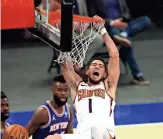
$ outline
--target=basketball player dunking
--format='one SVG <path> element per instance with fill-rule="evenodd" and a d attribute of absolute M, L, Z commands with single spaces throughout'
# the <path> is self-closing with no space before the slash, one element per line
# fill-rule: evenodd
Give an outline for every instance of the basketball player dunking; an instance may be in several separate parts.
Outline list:
<path fill-rule="evenodd" d="M 114 112 L 116 93 L 117 85 L 119 77 L 120 72 L 119 63 L 119 54 L 117 49 L 114 43 L 108 34 L 105 28 L 103 27 L 100 32 L 106 44 L 107 49 L 110 56 L 107 67 L 105 63 L 102 59 L 98 58 L 93 59 L 88 65 L 88 69 L 87 69 L 86 73 L 88 77 L 88 83 L 84 82 L 78 74 L 76 74 L 71 63 L 67 63 L 62 65 L 63 73 L 65 79 L 71 89 L 71 96 L 75 106 L 77 117 L 78 122 L 76 134 L 70 135 L 58 135 L 48 136 L 47 139 L 87 139 L 92 139 L 90 138 L 99 139 L 111 139 L 115 137 L 114 130 Z M 93 18 L 101 19 L 100 17 L 96 16 Z M 88 130 L 91 132 L 87 134 Z"/>
<path fill-rule="evenodd" d="M 2 135 L 4 131 L 9 125 L 10 124 L 6 121 L 9 117 L 10 109 L 9 105 L 9 101 L 7 97 L 4 92 L 1 92 L 1 130 L 0 128 L 1 136 L 2 139 Z"/>
<path fill-rule="evenodd" d="M 49 135 L 67 133 L 73 133 L 72 124 L 72 112 L 70 108 L 66 102 L 67 102 L 68 94 L 68 86 L 64 79 L 64 77 L 60 75 L 61 76 L 56 76 L 53 80 L 52 93 L 53 91 L 53 99 L 49 101 L 47 101 L 37 109 L 35 113 L 30 121 L 26 127 L 30 137 L 32 134 L 33 139 L 43 139 L 47 137 Z"/>

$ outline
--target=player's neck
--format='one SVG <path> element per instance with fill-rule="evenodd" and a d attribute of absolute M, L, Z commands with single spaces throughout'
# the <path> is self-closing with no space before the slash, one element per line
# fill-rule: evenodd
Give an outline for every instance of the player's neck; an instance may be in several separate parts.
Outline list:
<path fill-rule="evenodd" d="M 89 78 L 88 81 L 89 82 L 87 82 L 89 86 L 92 86 L 100 84 L 100 82 L 96 83 L 91 82 Z"/>
<path fill-rule="evenodd" d="M 50 102 L 54 109 L 62 109 L 63 107 L 56 104 L 54 100 L 51 100 Z"/>

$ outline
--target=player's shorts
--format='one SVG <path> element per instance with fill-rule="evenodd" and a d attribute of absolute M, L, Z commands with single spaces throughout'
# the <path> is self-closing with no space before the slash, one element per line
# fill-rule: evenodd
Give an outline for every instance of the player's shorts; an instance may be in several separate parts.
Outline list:
<path fill-rule="evenodd" d="M 90 129 L 82 132 L 78 132 L 74 134 L 63 134 L 59 135 L 63 138 L 61 139 L 93 139 L 91 138 L 96 139 L 114 139 L 109 133 L 109 132 L 106 128 L 98 127 L 93 127 Z"/>
<path fill-rule="evenodd" d="M 79 133 L 78 131 L 78 133 L 70 134 L 61 134 L 59 135 L 63 138 L 61 139 L 92 139 L 91 136 L 91 129 L 87 130 L 83 132 Z"/>
<path fill-rule="evenodd" d="M 91 137 L 94 139 L 116 139 L 114 138 L 116 137 L 111 135 L 109 130 L 105 128 L 99 126 L 97 127 L 93 127 L 91 130 Z"/>
<path fill-rule="evenodd" d="M 101 127 L 101 129 L 106 130 L 107 130 L 107 131 L 109 134 L 110 135 L 113 137 L 115 136 L 114 131 L 114 127 L 115 127 L 114 123 L 114 119 L 105 118 L 101 119 L 100 117 L 94 115 L 92 116 L 93 115 L 88 115 L 88 116 L 80 120 L 80 122 L 78 122 L 77 129 L 76 128 L 77 133 L 82 133 L 88 130 L 93 128 L 94 127 Z"/>

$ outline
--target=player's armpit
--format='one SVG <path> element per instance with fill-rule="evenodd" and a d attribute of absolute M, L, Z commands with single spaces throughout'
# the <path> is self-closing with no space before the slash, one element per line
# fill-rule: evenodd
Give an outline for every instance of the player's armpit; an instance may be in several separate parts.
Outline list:
<path fill-rule="evenodd" d="M 120 74 L 120 69 L 119 60 L 119 56 L 120 55 L 116 54 L 112 56 L 111 55 L 109 59 L 108 70 L 108 76 L 105 80 L 105 85 L 108 91 L 109 95 L 113 97 L 114 100 L 116 96 L 116 91 L 119 78 Z"/>
<path fill-rule="evenodd" d="M 113 83 L 109 81 L 104 83 L 106 84 L 105 85 L 109 95 L 115 100 L 116 96 L 117 84 L 115 83 Z"/>
<path fill-rule="evenodd" d="M 48 113 L 46 109 L 43 107 L 39 107 L 35 112 L 31 119 L 26 127 L 26 128 L 28 132 L 29 136 L 33 135 L 36 131 L 38 129 L 42 126 L 47 124 L 49 119 Z"/>
<path fill-rule="evenodd" d="M 73 127 L 72 123 L 73 119 L 73 114 L 72 109 L 73 108 L 69 107 L 70 115 L 70 121 L 69 119 L 68 125 L 65 131 L 65 134 L 72 134 L 73 132 Z"/>

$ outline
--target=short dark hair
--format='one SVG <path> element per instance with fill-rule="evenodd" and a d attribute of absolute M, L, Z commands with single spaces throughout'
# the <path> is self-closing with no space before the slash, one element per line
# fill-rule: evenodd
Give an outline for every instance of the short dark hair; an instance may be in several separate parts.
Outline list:
<path fill-rule="evenodd" d="M 99 60 L 103 62 L 106 73 L 107 71 L 107 65 L 105 61 L 103 61 L 105 60 L 99 57 L 94 57 L 96 58 L 92 58 L 88 63 L 88 69 L 90 67 L 91 63 L 95 60 Z"/>
<path fill-rule="evenodd" d="M 54 83 L 55 82 L 67 83 L 66 82 L 64 78 L 63 75 L 57 75 L 59 76 L 55 76 L 53 79 Z"/>
<path fill-rule="evenodd" d="M 1 99 L 7 98 L 8 100 L 8 98 L 5 94 L 5 93 L 1 91 Z"/>

